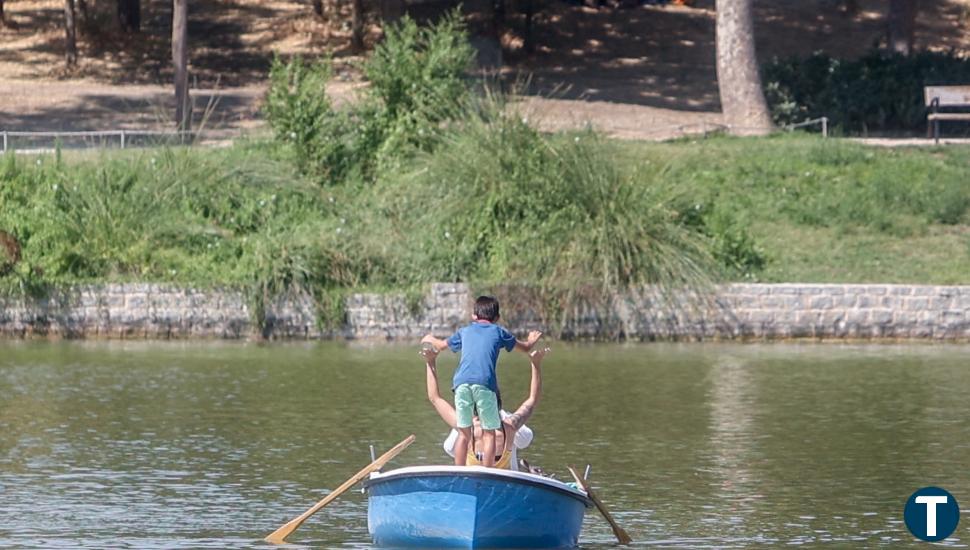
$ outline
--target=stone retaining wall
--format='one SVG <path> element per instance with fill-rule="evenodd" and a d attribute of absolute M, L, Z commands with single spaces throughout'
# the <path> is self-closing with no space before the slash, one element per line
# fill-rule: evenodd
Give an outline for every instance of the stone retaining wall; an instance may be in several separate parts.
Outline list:
<path fill-rule="evenodd" d="M 39 299 L 0 298 L 0 334 L 18 337 L 45 336 L 77 338 L 323 338 L 416 339 L 429 330 L 443 336 L 469 320 L 472 295 L 465 284 L 432 284 L 427 298 L 414 305 L 400 295 L 356 294 L 346 298 L 346 324 L 333 331 L 320 328 L 314 303 L 310 298 L 298 296 L 279 299 L 266 307 L 265 323 L 258 327 L 243 293 L 229 290 L 200 291 L 159 284 L 86 285 Z M 615 298 L 610 304 L 584 307 L 562 331 L 567 338 L 622 338 L 640 340 L 669 339 L 774 339 L 778 338 L 857 339 L 921 339 L 970 341 L 970 286 L 755 284 L 733 284 L 720 287 L 714 296 L 662 295 L 652 292 Z M 533 311 L 503 319 L 514 330 L 545 326 L 540 316 Z"/>

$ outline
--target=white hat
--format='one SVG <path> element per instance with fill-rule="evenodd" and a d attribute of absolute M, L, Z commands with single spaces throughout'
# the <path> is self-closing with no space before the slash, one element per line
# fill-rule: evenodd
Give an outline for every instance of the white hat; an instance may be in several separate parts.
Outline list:
<path fill-rule="evenodd" d="M 522 425 L 516 432 L 514 439 L 514 447 L 518 449 L 525 449 L 530 445 L 534 437 L 533 431 L 527 425 Z M 459 433 L 456 429 L 452 429 L 443 444 L 443 449 L 449 456 L 454 457 L 454 448 Z M 504 420 L 510 416 L 504 409 L 500 411 L 500 417 Z"/>

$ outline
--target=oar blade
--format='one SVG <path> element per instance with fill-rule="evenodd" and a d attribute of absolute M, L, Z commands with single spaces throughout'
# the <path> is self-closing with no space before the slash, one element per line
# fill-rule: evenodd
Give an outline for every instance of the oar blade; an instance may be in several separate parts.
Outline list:
<path fill-rule="evenodd" d="M 285 538 L 298 528 L 301 522 L 297 522 L 295 518 L 263 539 L 267 542 L 275 544 L 285 544 Z"/>
<path fill-rule="evenodd" d="M 578 484 L 587 494 L 587 495 L 610 525 L 619 543 L 623 545 L 627 545 L 631 543 L 632 539 L 629 535 L 614 519 L 610 513 L 588 485 L 585 480 L 578 475 L 573 467 L 566 466 Z"/>

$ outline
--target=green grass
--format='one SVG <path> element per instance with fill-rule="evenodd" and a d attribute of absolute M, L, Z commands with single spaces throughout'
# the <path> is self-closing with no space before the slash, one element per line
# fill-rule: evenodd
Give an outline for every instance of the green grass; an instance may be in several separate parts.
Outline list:
<path fill-rule="evenodd" d="M 754 238 L 763 245 L 770 260 L 759 279 L 768 282 L 863 283 L 916 283 L 949 285 L 970 283 L 970 226 L 932 226 L 923 234 L 905 238 L 870 232 L 862 232 L 846 235 L 835 229 L 767 223 L 760 223 L 751 228 Z"/>
<path fill-rule="evenodd" d="M 714 138 L 666 143 L 617 142 L 619 163 L 656 165 L 676 183 L 682 194 L 680 209 L 690 215 L 699 210 L 699 225 L 719 216 L 729 220 L 728 226 L 742 228 L 765 260 L 763 268 L 740 276 L 736 270 L 729 278 L 782 282 L 885 282 L 947 284 L 970 284 L 970 156 L 970 148 L 963 146 L 888 149 L 869 147 L 848 141 L 801 135 L 786 135 L 757 139 Z"/>
<path fill-rule="evenodd" d="M 589 133 L 542 135 L 513 117 L 471 119 L 444 131 L 435 153 L 420 153 L 372 180 L 349 180 L 337 185 L 321 185 L 300 174 L 285 146 L 263 141 L 242 143 L 226 149 L 152 149 L 112 154 L 0 158 L 0 229 L 18 237 L 24 258 L 0 282 L 8 290 L 38 290 L 50 285 L 116 281 L 172 282 L 197 287 L 230 286 L 247 289 L 257 310 L 267 297 L 284 292 L 308 292 L 330 307 L 343 291 L 367 289 L 416 291 L 432 281 L 467 281 L 481 289 L 523 284 L 544 289 L 547 307 L 601 298 L 614 290 L 654 283 L 677 285 L 719 280 L 797 282 L 970 284 L 970 150 L 962 147 L 886 150 L 808 136 L 784 136 L 759 139 L 718 138 L 661 143 L 613 141 Z M 326 315 L 339 319 L 339 306 Z"/>

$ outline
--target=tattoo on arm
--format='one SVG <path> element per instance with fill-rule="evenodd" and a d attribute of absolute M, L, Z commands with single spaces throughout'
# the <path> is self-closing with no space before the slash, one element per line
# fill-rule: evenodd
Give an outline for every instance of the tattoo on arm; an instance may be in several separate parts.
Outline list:
<path fill-rule="evenodd" d="M 522 427 L 531 416 L 533 411 L 533 406 L 527 404 L 522 406 L 513 414 L 509 418 L 509 419 L 517 429 Z"/>

